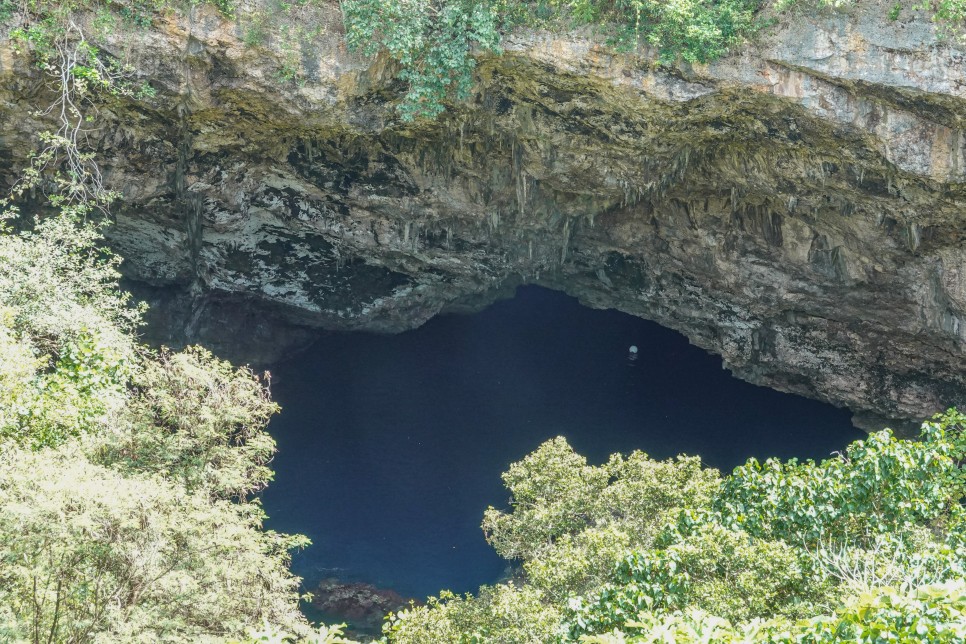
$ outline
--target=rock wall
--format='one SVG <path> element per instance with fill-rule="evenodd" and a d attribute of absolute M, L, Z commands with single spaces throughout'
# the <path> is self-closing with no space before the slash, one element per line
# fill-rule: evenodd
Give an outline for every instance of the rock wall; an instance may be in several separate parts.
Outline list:
<path fill-rule="evenodd" d="M 675 329 L 714 354 L 740 379 L 851 407 L 860 426 L 917 420 L 951 404 L 966 404 L 966 374 L 962 368 L 966 333 L 966 136 L 966 72 L 962 52 L 937 38 L 933 24 L 916 14 L 889 22 L 887 2 L 848 12 L 784 17 L 758 42 L 710 66 L 660 68 L 649 54 L 615 55 L 588 34 L 519 33 L 507 39 L 504 56 L 480 58 L 474 94 L 433 123 L 401 124 L 391 106 L 402 90 L 385 61 L 364 61 L 345 52 L 337 14 L 320 14 L 328 35 L 301 48 L 302 83 L 279 82 L 277 51 L 244 46 L 240 28 L 204 7 L 141 32 L 116 37 L 109 47 L 128 56 L 159 93 L 151 104 L 114 101 L 103 107 L 91 137 L 110 185 L 122 187 L 125 198 L 109 234 L 135 291 L 153 303 L 153 336 L 171 343 L 200 340 L 234 356 L 263 363 L 306 341 L 314 328 L 394 332 L 418 326 L 441 311 L 480 307 L 518 283 L 536 283 L 566 291 L 590 306 L 620 309 Z M 0 177 L 13 176 L 45 122 L 31 113 L 44 101 L 43 79 L 0 42 Z"/>

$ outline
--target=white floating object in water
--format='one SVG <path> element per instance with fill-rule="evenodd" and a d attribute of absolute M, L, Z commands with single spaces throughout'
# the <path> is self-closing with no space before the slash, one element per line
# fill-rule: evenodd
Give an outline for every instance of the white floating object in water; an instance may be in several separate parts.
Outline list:
<path fill-rule="evenodd" d="M 631 345 L 629 348 L 629 353 L 633 354 L 637 354 L 638 352 L 638 347 L 635 345 Z"/>

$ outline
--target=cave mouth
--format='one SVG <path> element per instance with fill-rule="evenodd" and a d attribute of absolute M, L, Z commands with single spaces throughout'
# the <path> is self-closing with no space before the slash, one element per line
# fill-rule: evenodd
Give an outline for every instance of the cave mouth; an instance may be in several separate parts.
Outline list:
<path fill-rule="evenodd" d="M 612 453 L 639 449 L 660 460 L 681 453 L 700 455 L 708 465 L 728 471 L 750 457 L 823 458 L 863 435 L 851 425 L 849 411 L 739 381 L 721 368 L 721 359 L 689 344 L 684 336 L 651 322 L 612 310 L 590 310 L 563 293 L 526 285 L 514 296 L 473 315 L 440 315 L 416 330 L 394 335 L 332 333 L 323 335 L 310 349 L 273 369 L 273 393 L 283 409 L 268 428 L 278 442 L 276 478 L 262 497 L 272 529 L 309 535 L 314 544 L 294 556 L 293 567 L 310 589 L 325 577 L 367 583 L 420 599 L 444 589 L 462 593 L 499 580 L 507 566 L 486 543 L 479 525 L 486 505 L 505 506 L 507 499 L 499 474 L 544 441 L 560 434 L 593 463 L 603 462 Z"/>

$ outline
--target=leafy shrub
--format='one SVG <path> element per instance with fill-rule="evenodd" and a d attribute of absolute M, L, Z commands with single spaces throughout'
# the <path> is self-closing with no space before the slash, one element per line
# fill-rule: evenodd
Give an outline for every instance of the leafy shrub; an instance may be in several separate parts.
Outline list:
<path fill-rule="evenodd" d="M 415 606 L 392 615 L 384 627 L 385 641 L 395 644 L 423 644 L 427 642 L 438 644 L 542 644 L 553 640 L 557 631 L 560 617 L 556 608 L 543 600 L 541 592 L 531 587 L 518 587 L 513 584 L 501 584 L 482 588 L 479 595 L 460 597 L 444 591 L 438 598 L 431 598 L 425 606 Z"/>
<path fill-rule="evenodd" d="M 876 534 L 895 533 L 908 526 L 927 525 L 949 514 L 964 497 L 963 473 L 958 465 L 962 457 L 961 416 L 952 413 L 936 421 L 924 424 L 920 440 L 898 440 L 887 429 L 850 445 L 845 454 L 817 463 L 792 460 L 785 464 L 772 458 L 762 464 L 752 458 L 725 480 L 715 506 L 727 521 L 754 535 L 813 544 L 823 539 L 845 537 L 858 540 Z"/>
<path fill-rule="evenodd" d="M 903 593 L 887 587 L 851 600 L 834 613 L 797 621 L 778 619 L 753 622 L 736 627 L 726 620 L 697 610 L 661 614 L 642 612 L 626 618 L 627 632 L 618 628 L 607 633 L 581 636 L 580 641 L 586 644 L 742 644 L 842 644 L 858 642 L 928 642 L 932 644 L 952 644 L 966 639 L 966 583 L 958 582 L 926 587 Z"/>
<path fill-rule="evenodd" d="M 3 368 L 7 399 L 0 415 L 0 442 L 8 440 L 37 448 L 54 445 L 98 428 L 124 404 L 124 381 L 129 377 L 136 354 L 132 334 L 139 321 L 139 309 L 128 306 L 127 297 L 116 290 L 116 261 L 102 258 L 105 253 L 97 247 L 97 230 L 90 226 L 79 228 L 71 218 L 60 216 L 41 223 L 34 232 L 0 235 L 0 346 L 11 366 Z"/>
<path fill-rule="evenodd" d="M 850 446 L 843 455 L 820 462 L 750 461 L 723 479 L 686 457 L 656 463 L 638 451 L 626 458 L 615 455 L 603 466 L 591 466 L 558 437 L 509 468 L 503 479 L 511 493 L 510 512 L 488 508 L 483 523 L 487 537 L 502 556 L 523 561 L 519 585 L 503 592 L 519 595 L 518 608 L 539 616 L 561 615 L 561 623 L 553 637 L 584 642 L 748 642 L 956 641 L 962 634 L 962 580 L 966 575 L 966 509 L 963 505 L 966 418 L 953 410 L 923 425 L 921 441 L 899 440 L 886 430 Z M 432 633 L 444 633 L 443 641 L 499 641 L 506 618 L 489 598 L 495 589 L 484 587 L 476 598 L 447 595 L 394 617 L 386 642 L 409 642 Z"/>
<path fill-rule="evenodd" d="M 133 335 L 141 314 L 117 289 L 116 262 L 99 248 L 96 228 L 59 215 L 40 224 L 32 232 L 0 234 L 0 458 L 0 639 L 7 641 L 56 642 L 194 641 L 243 635 L 253 625 L 264 624 L 301 635 L 308 632 L 298 607 L 298 580 L 288 569 L 289 549 L 307 544 L 305 539 L 262 530 L 263 511 L 248 495 L 263 488 L 272 475 L 267 466 L 275 445 L 263 429 L 276 408 L 263 385 L 247 370 L 234 368 L 200 349 L 155 353 L 137 345 Z"/>
<path fill-rule="evenodd" d="M 555 26 L 564 21 L 579 25 L 595 25 L 608 33 L 613 44 L 626 50 L 644 43 L 657 49 L 661 62 L 670 63 L 679 58 L 692 63 L 704 63 L 724 55 L 732 47 L 740 43 L 759 28 L 755 15 L 759 7 L 757 0 L 675 0 L 669 3 L 650 0 L 629 0 L 618 2 L 595 0 L 342 0 L 348 45 L 368 55 L 383 53 L 400 66 L 399 78 L 407 83 L 408 90 L 398 109 L 404 121 L 420 117 L 433 118 L 440 113 L 446 100 L 462 100 L 468 95 L 475 63 L 471 55 L 474 51 L 498 53 L 501 33 L 520 25 L 537 26 Z"/>
<path fill-rule="evenodd" d="M 502 477 L 511 494 L 511 512 L 504 512 L 491 507 L 484 513 L 483 528 L 489 543 L 505 558 L 522 560 L 529 579 L 549 596 L 564 600 L 567 595 L 599 585 L 628 550 L 635 547 L 650 546 L 663 527 L 684 507 L 708 507 L 719 485 L 718 472 L 700 467 L 700 459 L 682 457 L 661 462 L 655 461 L 642 452 L 635 452 L 625 458 L 616 454 L 602 466 L 589 466 L 584 458 L 574 452 L 564 439 L 559 437 L 545 443 L 531 455 L 512 465 Z"/>
<path fill-rule="evenodd" d="M 266 621 L 300 629 L 302 620 L 297 608 L 297 580 L 287 571 L 287 549 L 305 541 L 261 530 L 262 515 L 257 505 L 210 501 L 206 495 L 193 493 L 159 475 L 128 475 L 91 463 L 68 447 L 34 452 L 12 449 L 0 454 L 0 605 L 7 607 L 5 631 L 32 642 L 114 642 L 189 641 L 241 632 L 245 626 Z"/>
<path fill-rule="evenodd" d="M 498 17 L 491 2 L 476 0 L 342 0 L 348 46 L 371 56 L 383 51 L 401 67 L 399 77 L 408 84 L 408 90 L 398 109 L 404 121 L 419 117 L 433 118 L 443 111 L 443 101 L 448 98 L 463 99 L 469 94 L 475 62 L 470 53 L 474 45 L 482 51 L 498 51 L 499 35 L 497 28 Z"/>
<path fill-rule="evenodd" d="M 263 488 L 273 476 L 267 465 L 275 450 L 275 442 L 265 431 L 269 419 L 278 409 L 263 386 L 248 369 L 238 369 L 214 357 L 204 349 L 193 347 L 176 354 L 163 349 L 159 354 L 149 354 L 132 380 L 132 393 L 122 415 L 92 442 L 95 460 L 128 471 L 162 473 L 193 491 L 202 491 L 216 498 L 244 499 Z"/>
<path fill-rule="evenodd" d="M 802 617 L 814 613 L 816 605 L 828 590 L 828 583 L 815 573 L 806 553 L 781 541 L 765 541 L 712 523 L 692 531 L 687 537 L 665 549 L 632 552 L 619 563 L 612 575 L 613 583 L 606 585 L 589 599 L 572 601 L 569 629 L 574 640 L 586 632 L 601 633 L 624 627 L 627 620 L 642 612 L 661 614 L 688 609 L 703 611 L 736 623 L 776 616 Z"/>

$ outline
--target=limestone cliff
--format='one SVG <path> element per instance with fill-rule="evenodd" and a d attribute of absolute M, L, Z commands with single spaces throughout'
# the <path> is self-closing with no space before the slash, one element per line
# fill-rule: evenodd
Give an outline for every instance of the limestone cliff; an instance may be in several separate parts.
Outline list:
<path fill-rule="evenodd" d="M 204 7 L 113 41 L 159 92 L 150 104 L 114 102 L 102 108 L 93 138 L 108 181 L 126 196 L 109 235 L 137 292 L 154 302 L 155 334 L 170 342 L 200 340 L 244 358 L 265 361 L 307 338 L 307 328 L 401 331 L 421 324 L 441 310 L 480 306 L 517 283 L 536 283 L 566 291 L 590 306 L 616 308 L 672 327 L 715 354 L 741 379 L 851 407 L 859 424 L 921 418 L 947 405 L 966 403 L 966 375 L 962 367 L 966 321 L 966 70 L 963 52 L 940 40 L 925 16 L 887 20 L 888 5 L 871 3 L 848 12 L 784 17 L 757 42 L 710 66 L 662 68 L 646 53 L 616 56 L 588 34 L 519 33 L 508 39 L 504 56 L 481 58 L 474 93 L 434 123 L 401 124 L 391 108 L 401 89 L 383 61 L 366 61 L 345 52 L 336 7 L 327 16 L 328 36 L 301 46 L 302 83 L 277 81 L 278 53 L 243 44 L 238 26 Z M 45 123 L 32 112 L 45 99 L 42 79 L 0 42 L 0 177 L 13 177 Z"/>

